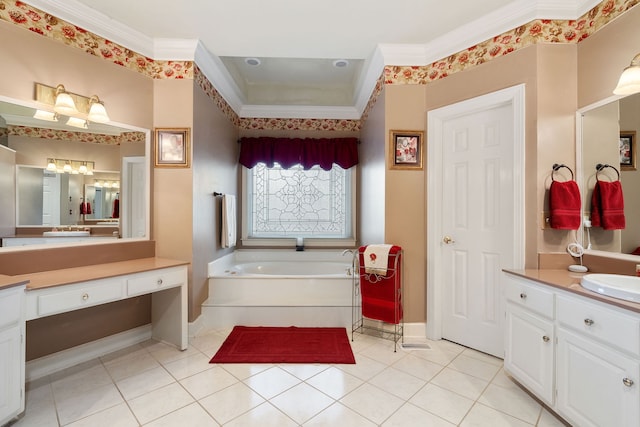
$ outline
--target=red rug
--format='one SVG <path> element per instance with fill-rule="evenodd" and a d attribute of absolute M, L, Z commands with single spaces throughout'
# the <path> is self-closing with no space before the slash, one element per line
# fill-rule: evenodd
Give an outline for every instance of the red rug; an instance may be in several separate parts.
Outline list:
<path fill-rule="evenodd" d="M 295 327 L 255 327 L 235 326 L 232 331 L 210 362 L 211 363 L 319 363 L 356 364 L 345 328 L 317 328 Z"/>

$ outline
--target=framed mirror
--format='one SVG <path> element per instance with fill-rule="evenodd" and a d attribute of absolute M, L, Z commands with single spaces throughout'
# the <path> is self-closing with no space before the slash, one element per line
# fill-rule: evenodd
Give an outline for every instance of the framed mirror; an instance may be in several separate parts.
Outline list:
<path fill-rule="evenodd" d="M 591 200 L 595 183 L 598 164 L 613 166 L 602 169 L 598 174 L 598 179 L 610 181 L 620 179 L 624 198 L 625 228 L 618 230 L 606 230 L 601 227 L 585 227 L 584 220 L 581 234 L 583 247 L 595 253 L 601 252 L 618 257 L 640 254 L 640 222 L 635 220 L 640 212 L 640 171 L 630 165 L 635 164 L 635 147 L 624 145 L 628 140 L 628 135 L 637 135 L 640 131 L 640 93 L 621 98 L 613 97 L 580 110 L 577 116 L 577 161 L 578 177 L 581 189 L 583 208 L 583 217 L 590 218 L 591 210 Z"/>
<path fill-rule="evenodd" d="M 0 96 L 0 192 L 3 202 L 0 208 L 0 251 L 11 250 L 17 246 L 34 245 L 84 244 L 120 238 L 148 239 L 150 219 L 150 130 L 112 122 L 108 124 L 89 123 L 87 128 L 80 129 L 67 126 L 65 120 L 49 121 L 35 118 L 36 105 Z"/>

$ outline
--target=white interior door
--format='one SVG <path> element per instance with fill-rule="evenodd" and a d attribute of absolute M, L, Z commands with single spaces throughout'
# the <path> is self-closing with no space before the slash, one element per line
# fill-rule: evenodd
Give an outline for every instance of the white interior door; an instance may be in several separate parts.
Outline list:
<path fill-rule="evenodd" d="M 429 266 L 429 287 L 439 282 L 439 289 L 431 303 L 441 306 L 440 313 L 428 311 L 428 318 L 439 314 L 439 336 L 499 357 L 504 356 L 504 307 L 502 293 L 503 268 L 518 268 L 522 266 L 522 193 L 520 172 L 523 163 L 518 134 L 521 128 L 514 118 L 518 106 L 511 95 L 506 100 L 502 92 L 495 93 L 457 104 L 435 114 L 437 123 L 430 123 L 437 127 L 437 137 L 428 139 L 437 147 L 437 157 L 430 160 L 441 165 L 431 177 L 430 193 L 436 187 L 435 201 L 429 198 L 429 216 L 433 213 L 438 223 L 428 225 L 429 258 L 439 260 Z"/>
<path fill-rule="evenodd" d="M 122 178 L 120 200 L 120 220 L 122 228 L 122 236 L 137 238 L 148 237 L 148 216 L 147 207 L 149 204 L 147 198 L 148 193 L 146 179 L 147 174 L 145 157 L 123 157 Z"/>
<path fill-rule="evenodd" d="M 60 175 L 56 173 L 45 170 L 43 178 L 43 211 L 42 224 L 45 226 L 57 226 L 61 224 L 61 206 Z"/>

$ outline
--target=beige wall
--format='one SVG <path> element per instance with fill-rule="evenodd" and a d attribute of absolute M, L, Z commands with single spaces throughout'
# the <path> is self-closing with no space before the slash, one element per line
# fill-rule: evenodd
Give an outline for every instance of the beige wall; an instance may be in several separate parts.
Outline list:
<path fill-rule="evenodd" d="M 221 249 L 220 244 L 221 216 L 221 198 L 212 196 L 214 192 L 239 196 L 238 179 L 238 158 L 239 154 L 238 131 L 227 119 L 203 90 L 196 86 L 194 91 L 193 146 L 193 227 L 191 231 L 193 243 L 192 278 L 190 297 L 190 320 L 194 320 L 201 314 L 201 305 L 208 296 L 208 263 L 228 253 L 233 252 L 233 248 Z"/>
<path fill-rule="evenodd" d="M 385 176 L 386 165 L 385 163 L 386 143 L 387 136 L 385 127 L 386 99 L 386 91 L 383 89 L 362 127 L 359 151 L 358 181 L 359 185 L 358 198 L 358 227 L 357 234 L 359 243 L 363 245 L 381 243 L 385 243 L 385 203 L 386 199 Z"/>

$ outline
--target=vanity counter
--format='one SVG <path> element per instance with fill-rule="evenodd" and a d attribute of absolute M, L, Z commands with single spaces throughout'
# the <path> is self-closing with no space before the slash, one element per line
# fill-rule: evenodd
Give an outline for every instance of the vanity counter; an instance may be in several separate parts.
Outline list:
<path fill-rule="evenodd" d="M 586 273 L 576 273 L 565 270 L 555 269 L 526 269 L 522 270 L 502 270 L 507 273 L 515 275 L 570 292 L 592 299 L 596 300 L 628 310 L 638 313 L 640 313 L 640 303 L 636 303 L 619 299 L 608 297 L 588 290 L 582 287 L 580 283 L 581 279 Z"/>
<path fill-rule="evenodd" d="M 22 279 L 10 276 L 4 275 L 0 275 L 0 290 L 18 286 L 25 285 L 28 283 L 28 279 Z"/>
<path fill-rule="evenodd" d="M 189 262 L 163 258 L 153 257 L 151 258 L 146 258 L 77 267 L 13 276 L 10 278 L 15 281 L 29 282 L 27 285 L 27 291 L 71 284 L 132 274 L 179 266 L 188 265 Z"/>

